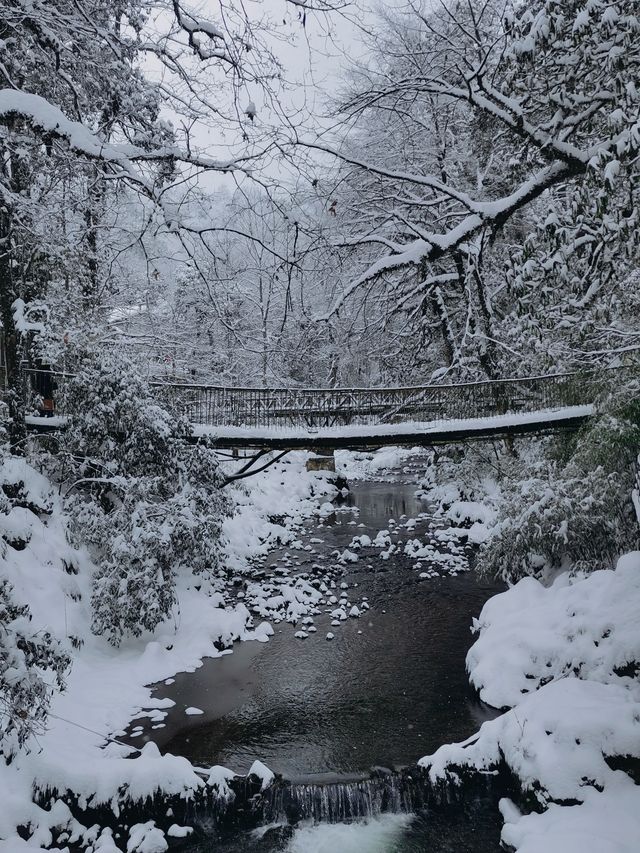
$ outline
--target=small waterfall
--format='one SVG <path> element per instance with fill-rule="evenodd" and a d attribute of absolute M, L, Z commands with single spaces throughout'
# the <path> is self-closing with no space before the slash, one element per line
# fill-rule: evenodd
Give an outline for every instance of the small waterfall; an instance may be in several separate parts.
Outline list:
<path fill-rule="evenodd" d="M 323 784 L 276 784 L 266 791 L 262 802 L 263 818 L 266 822 L 286 821 L 293 824 L 301 820 L 335 823 L 378 816 L 384 813 L 412 813 L 425 802 L 424 780 L 407 774 L 381 773 L 363 781 Z"/>

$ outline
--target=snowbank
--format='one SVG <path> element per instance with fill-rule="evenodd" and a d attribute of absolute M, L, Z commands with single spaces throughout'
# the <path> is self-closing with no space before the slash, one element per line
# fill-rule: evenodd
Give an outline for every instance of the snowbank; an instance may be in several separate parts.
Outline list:
<path fill-rule="evenodd" d="M 445 745 L 430 757 L 421 759 L 420 764 L 427 768 L 432 782 L 444 778 L 455 781 L 462 768 L 486 771 L 498 768 L 503 760 L 520 781 L 523 791 L 530 793 L 542 806 L 551 801 L 581 801 L 583 787 L 604 788 L 620 774 L 611 770 L 605 759 L 623 756 L 640 757 L 640 689 L 631 690 L 625 686 L 599 683 L 568 677 L 551 683 L 526 697 L 514 708 L 497 718 L 483 724 L 478 734 L 459 744 Z"/>
<path fill-rule="evenodd" d="M 467 655 L 467 665 L 471 681 L 483 700 L 495 707 L 511 707 L 519 703 L 524 694 L 532 692 L 551 680 L 572 675 L 605 683 L 620 682 L 622 672 L 640 670 L 640 631 L 638 627 L 640 608 L 640 553 L 633 552 L 621 558 L 615 571 L 597 571 L 587 576 L 571 578 L 563 572 L 549 588 L 532 578 L 524 578 L 507 592 L 493 597 L 486 603 L 473 628 L 481 634 Z"/>
<path fill-rule="evenodd" d="M 640 636 L 636 620 L 640 609 L 640 552 L 622 556 L 615 571 L 600 571 L 576 579 L 562 573 L 548 589 L 529 577 L 486 603 L 474 627 L 480 636 L 468 653 L 467 662 L 471 680 L 485 701 L 511 710 L 484 724 L 478 733 L 462 743 L 447 745 L 419 761 L 433 783 L 442 780 L 461 785 L 467 772 L 493 772 L 505 766 L 519 781 L 526 803 L 544 811 L 523 816 L 513 804 L 503 801 L 503 841 L 521 853 L 573 853 L 636 852 L 640 829 L 640 790 L 618 766 L 616 760 L 640 760 Z"/>
<path fill-rule="evenodd" d="M 227 566 L 235 570 L 245 567 L 248 561 L 267 554 L 277 544 L 287 544 L 295 538 L 295 530 L 309 517 L 319 511 L 321 505 L 338 492 L 323 472 L 306 472 L 305 465 L 308 454 L 302 451 L 289 453 L 287 458 L 258 475 L 237 484 L 232 492 L 235 504 L 235 513 L 223 523 L 223 535 Z"/>
<path fill-rule="evenodd" d="M 534 812 L 524 816 L 509 808 L 506 801 L 501 803 L 505 823 L 502 833 L 502 840 L 520 853 L 586 853 L 637 853 L 640 836 L 640 790 L 629 778 L 620 776 L 615 785 L 611 785 L 605 792 L 599 792 L 594 789 L 584 789 L 584 803 L 570 807 L 553 804 L 542 814 Z"/>
<path fill-rule="evenodd" d="M 374 452 L 362 452 L 343 450 L 334 451 L 336 467 L 336 472 L 344 476 L 349 480 L 369 479 L 380 473 L 399 468 L 410 459 L 424 454 L 424 448 L 420 447 L 409 448 L 405 447 L 390 446 L 381 448 Z"/>

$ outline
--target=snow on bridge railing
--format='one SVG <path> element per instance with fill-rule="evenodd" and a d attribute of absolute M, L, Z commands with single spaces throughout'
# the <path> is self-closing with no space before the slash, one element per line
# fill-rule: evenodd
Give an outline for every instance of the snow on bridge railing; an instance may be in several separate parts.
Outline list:
<path fill-rule="evenodd" d="M 622 373 L 638 376 L 637 366 L 516 378 L 433 385 L 383 388 L 326 388 L 322 389 L 291 387 L 267 388 L 233 387 L 155 380 L 149 381 L 161 403 L 188 417 L 191 422 L 211 426 L 228 426 L 282 428 L 296 427 L 310 429 L 346 425 L 382 425 L 411 421 L 437 423 L 453 420 L 490 417 L 496 415 L 539 411 L 592 404 L 613 381 L 619 383 Z M 72 374 L 44 371 L 54 380 L 56 387 L 57 411 L 64 410 L 64 386 Z M 27 370 L 35 386 L 43 371 Z"/>

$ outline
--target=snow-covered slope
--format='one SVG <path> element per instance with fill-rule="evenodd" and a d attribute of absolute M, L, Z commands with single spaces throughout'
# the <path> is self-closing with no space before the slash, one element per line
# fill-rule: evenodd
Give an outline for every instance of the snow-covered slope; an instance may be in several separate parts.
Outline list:
<path fill-rule="evenodd" d="M 496 719 L 485 723 L 477 734 L 462 743 L 444 746 L 420 762 L 434 782 L 442 778 L 460 784 L 465 771 L 490 772 L 505 764 L 519 781 L 526 799 L 543 813 L 522 816 L 513 804 L 503 800 L 503 841 L 521 852 L 570 853 L 637 852 L 640 835 L 640 788 L 616 764 L 616 759 L 640 759 L 640 632 L 636 618 L 640 610 L 640 552 L 624 555 L 614 571 L 599 571 L 587 576 L 560 575 L 550 588 L 526 577 L 508 591 L 489 600 L 475 626 L 480 636 L 466 657 L 471 680 L 487 703 L 511 709 Z"/>

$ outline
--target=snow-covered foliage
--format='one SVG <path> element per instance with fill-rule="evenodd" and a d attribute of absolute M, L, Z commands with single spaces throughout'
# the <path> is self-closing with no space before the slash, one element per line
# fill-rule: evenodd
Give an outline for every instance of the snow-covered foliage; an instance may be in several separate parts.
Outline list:
<path fill-rule="evenodd" d="M 634 483 L 635 461 L 640 439 L 640 416 L 637 400 L 637 381 L 631 375 L 621 385 L 603 396 L 601 413 L 574 437 L 545 446 L 543 453 L 533 460 L 512 461 L 507 475 L 502 478 L 503 485 L 498 519 L 491 535 L 484 544 L 479 555 L 479 569 L 513 581 L 525 575 L 543 576 L 559 568 L 589 570 L 604 564 L 613 565 L 619 555 L 640 542 L 637 520 L 631 499 Z"/>
<path fill-rule="evenodd" d="M 446 9 L 409 7 L 402 11 L 382 8 L 366 61 L 358 63 L 335 106 L 345 119 L 333 145 L 325 138 L 308 142 L 309 150 L 331 153 L 338 164 L 333 192 L 334 242 L 342 249 L 343 287 L 333 304 L 334 311 L 364 311 L 391 336 L 402 337 L 392 319 L 404 318 L 414 333 L 398 340 L 396 360 L 404 368 L 439 377 L 444 369 L 472 376 L 552 370 L 560 365 L 610 360 L 613 350 L 638 345 L 633 317 L 637 317 L 636 299 L 626 299 L 638 262 L 638 40 L 638 20 L 635 0 L 602 3 L 589 0 L 538 0 L 532 3 L 484 1 L 477 7 L 459 2 Z"/>
<path fill-rule="evenodd" d="M 70 528 L 76 543 L 90 545 L 99 568 L 95 575 L 93 592 L 94 630 L 117 644 L 124 634 L 152 630 L 169 615 L 175 602 L 175 576 L 182 570 L 202 576 L 201 583 L 209 589 L 216 575 L 219 560 L 221 524 L 231 505 L 219 490 L 223 480 L 215 453 L 204 443 L 192 447 L 188 444 L 189 426 L 158 405 L 146 383 L 138 377 L 133 364 L 115 354 L 104 354 L 83 363 L 66 391 L 66 402 L 75 415 L 65 435 L 59 476 L 63 476 L 68 505 L 73 521 Z"/>
<path fill-rule="evenodd" d="M 66 651 L 49 631 L 31 624 L 32 614 L 23 590 L 21 599 L 17 597 L 11 583 L 15 569 L 14 555 L 27 547 L 35 525 L 52 510 L 51 494 L 44 478 L 22 459 L 11 455 L 4 445 L 0 445 L 0 756 L 9 762 L 34 733 L 41 732 L 46 722 L 49 701 L 53 690 L 62 688 L 70 659 Z"/>
<path fill-rule="evenodd" d="M 2 626 L 0 637 L 0 704 L 2 711 L 0 718 L 0 755 L 8 762 L 34 733 L 40 731 L 46 721 L 49 700 L 52 688 L 46 676 L 52 676 L 59 689 L 64 685 L 64 674 L 70 659 L 50 634 L 34 631 L 30 626 L 31 617 L 28 605 L 16 603 L 12 596 L 12 589 L 4 578 L 0 582 L 0 619 Z"/>
<path fill-rule="evenodd" d="M 637 524 L 630 498 L 631 470 L 626 476 L 606 472 L 601 468 L 585 472 L 572 465 L 561 469 L 551 464 L 544 475 L 510 484 L 500 508 L 500 517 L 491 536 L 483 545 L 479 558 L 479 569 L 494 573 L 505 580 L 514 580 L 526 575 L 544 576 L 556 568 L 583 570 L 593 569 L 605 562 L 610 564 L 638 538 Z"/>

